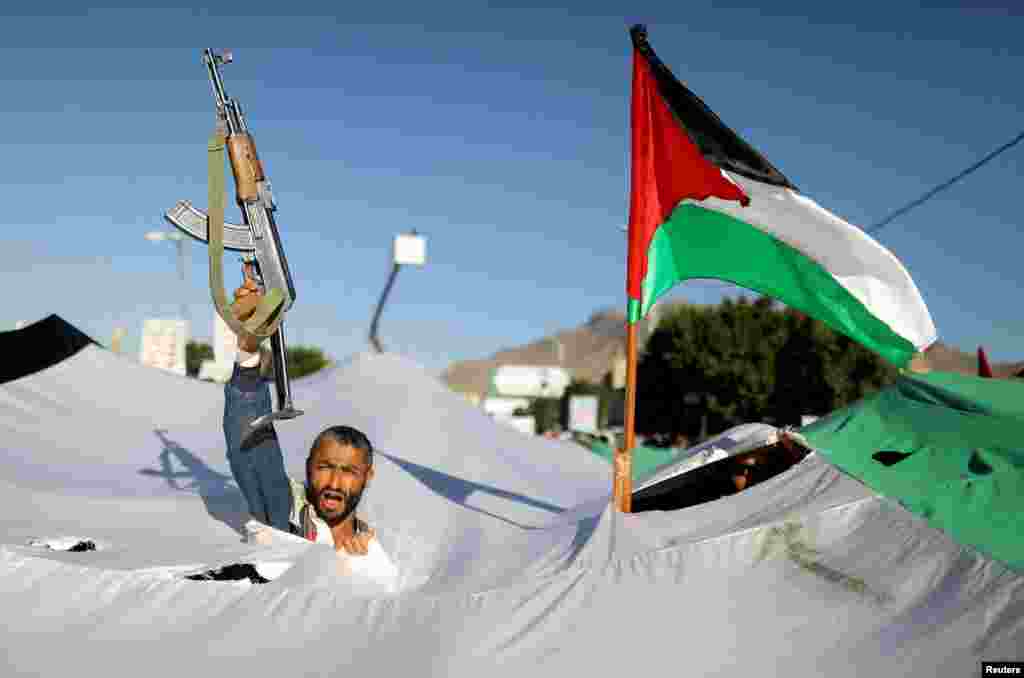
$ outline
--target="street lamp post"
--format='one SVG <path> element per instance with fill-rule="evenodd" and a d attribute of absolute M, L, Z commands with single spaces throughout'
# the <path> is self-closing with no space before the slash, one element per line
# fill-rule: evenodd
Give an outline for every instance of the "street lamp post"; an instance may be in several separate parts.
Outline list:
<path fill-rule="evenodd" d="M 419 235 L 414 228 L 410 233 L 402 234 L 395 236 L 392 254 L 392 267 L 391 271 L 372 318 L 369 333 L 369 340 L 377 353 L 383 353 L 384 349 L 378 337 L 378 326 L 385 302 L 393 286 L 402 265 L 409 265 L 422 266 L 426 259 L 426 242 L 424 237 Z"/>
<path fill-rule="evenodd" d="M 153 242 L 166 241 L 174 241 L 177 249 L 177 260 L 179 276 L 183 288 L 185 288 L 186 279 L 185 272 L 185 250 L 184 235 L 175 231 L 150 231 L 145 234 L 145 238 Z M 181 302 L 181 320 L 187 320 L 187 306 L 186 297 L 183 295 Z"/>
<path fill-rule="evenodd" d="M 558 337 L 557 334 L 553 334 L 550 338 L 550 342 L 552 343 L 555 350 L 556 366 L 562 368 L 564 361 L 564 345 Z"/>

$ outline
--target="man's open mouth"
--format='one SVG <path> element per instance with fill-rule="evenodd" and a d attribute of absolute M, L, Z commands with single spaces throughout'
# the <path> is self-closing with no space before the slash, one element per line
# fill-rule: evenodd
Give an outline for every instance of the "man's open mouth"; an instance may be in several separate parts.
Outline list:
<path fill-rule="evenodd" d="M 321 508 L 326 511 L 333 511 L 340 510 L 344 505 L 345 501 L 345 497 L 342 493 L 328 492 L 321 493 L 320 502 Z"/>

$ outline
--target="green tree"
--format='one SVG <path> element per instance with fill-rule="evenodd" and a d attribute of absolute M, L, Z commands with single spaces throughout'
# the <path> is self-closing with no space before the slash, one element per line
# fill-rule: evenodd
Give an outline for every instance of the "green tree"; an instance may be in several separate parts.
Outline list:
<path fill-rule="evenodd" d="M 190 377 L 197 377 L 203 360 L 214 360 L 214 352 L 212 346 L 204 342 L 192 341 L 188 341 L 186 345 L 186 374 Z"/>
<path fill-rule="evenodd" d="M 897 372 L 873 353 L 819 322 L 790 309 L 781 310 L 766 296 L 751 301 L 742 296 L 735 301 L 727 300 L 716 306 L 681 306 L 666 314 L 648 341 L 639 364 L 637 427 L 641 433 L 682 433 L 696 440 L 706 417 L 707 431 L 712 434 L 743 422 L 766 421 L 782 424 L 799 423 L 801 414 L 822 414 L 845 405 L 890 382 Z M 698 402 L 687 402 L 686 394 L 695 394 Z"/>
<path fill-rule="evenodd" d="M 527 413 L 535 418 L 535 429 L 537 433 L 543 433 L 560 426 L 561 402 L 559 398 L 535 398 L 531 402 Z"/>
<path fill-rule="evenodd" d="M 779 424 L 798 425 L 803 414 L 822 415 L 851 403 L 876 390 L 892 383 L 898 374 L 895 368 L 870 351 L 846 336 L 832 330 L 822 322 L 795 311 L 787 311 L 788 336 L 777 361 L 777 387 L 772 399 L 772 409 Z"/>
<path fill-rule="evenodd" d="M 311 346 L 298 345 L 287 348 L 287 362 L 289 377 L 295 379 L 314 373 L 331 364 L 321 349 Z M 208 343 L 197 341 L 189 341 L 186 346 L 186 372 L 188 376 L 197 377 L 203 360 L 214 360 L 214 350 Z"/>
<path fill-rule="evenodd" d="M 665 316 L 649 340 L 639 366 L 639 384 L 638 427 L 644 432 L 682 433 L 691 439 L 697 438 L 706 419 L 708 430 L 714 432 L 742 422 L 764 418 L 775 382 L 774 357 L 784 341 L 781 315 L 770 299 L 760 298 L 753 302 L 741 296 L 737 301 L 727 300 L 715 307 L 689 305 L 676 308 Z"/>
<path fill-rule="evenodd" d="M 311 346 L 298 345 L 287 348 L 287 365 L 290 378 L 296 379 L 316 372 L 329 365 L 329 361 L 321 349 Z"/>

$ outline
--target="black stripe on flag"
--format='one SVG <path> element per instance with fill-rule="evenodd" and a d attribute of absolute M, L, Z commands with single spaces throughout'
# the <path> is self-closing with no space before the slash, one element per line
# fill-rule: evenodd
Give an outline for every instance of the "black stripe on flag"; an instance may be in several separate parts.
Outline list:
<path fill-rule="evenodd" d="M 794 185 L 762 155 L 732 130 L 698 97 L 678 80 L 669 69 L 657 56 L 648 42 L 645 26 L 635 25 L 630 30 L 633 45 L 648 62 L 658 86 L 659 92 L 666 103 L 690 138 L 697 146 L 707 160 L 724 169 L 763 183 L 787 187 L 796 190 Z"/>

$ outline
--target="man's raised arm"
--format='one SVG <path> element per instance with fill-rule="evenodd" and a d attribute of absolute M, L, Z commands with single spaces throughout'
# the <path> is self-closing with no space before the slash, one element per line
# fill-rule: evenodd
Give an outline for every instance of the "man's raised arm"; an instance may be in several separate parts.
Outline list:
<path fill-rule="evenodd" d="M 291 489 L 284 467 L 283 457 L 273 424 L 253 430 L 249 426 L 254 420 L 271 412 L 271 400 L 266 380 L 261 373 L 259 339 L 243 334 L 238 341 L 239 354 L 230 379 L 225 385 L 225 406 L 223 423 L 228 459 L 234 478 L 247 502 L 252 516 L 261 522 L 286 532 L 290 531 L 289 520 L 292 504 Z M 235 304 L 231 307 L 241 321 L 251 314 L 259 302 L 258 288 L 247 272 L 245 283 L 235 291 Z"/>

